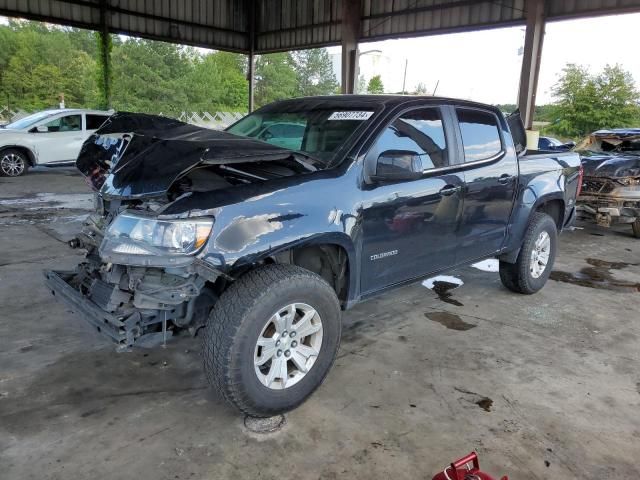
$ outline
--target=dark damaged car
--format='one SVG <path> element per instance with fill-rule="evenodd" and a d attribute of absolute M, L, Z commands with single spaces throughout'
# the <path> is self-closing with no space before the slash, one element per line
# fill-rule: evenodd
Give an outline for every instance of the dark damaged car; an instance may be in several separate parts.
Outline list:
<path fill-rule="evenodd" d="M 583 184 L 578 200 L 578 210 L 580 216 L 596 222 L 602 226 L 608 227 L 614 224 L 629 224 L 636 238 L 640 238 L 640 128 L 628 129 L 600 130 L 590 135 L 577 149 L 581 155 L 584 172 Z"/>
<path fill-rule="evenodd" d="M 524 151 L 525 137 L 519 115 L 505 118 L 496 108 L 476 103 L 430 97 L 374 96 L 332 96 L 283 101 L 262 108 L 220 133 L 152 115 L 116 114 L 85 143 L 76 164 L 96 191 L 97 210 L 73 244 L 86 250 L 86 259 L 73 271 L 46 271 L 46 281 L 55 296 L 123 348 L 154 343 L 180 331 L 196 332 L 203 326 L 203 358 L 208 379 L 236 408 L 253 415 L 270 415 L 295 408 L 321 384 L 335 359 L 341 336 L 341 311 L 377 294 L 438 272 L 492 257 L 500 258 L 500 277 L 507 288 L 520 293 L 535 293 L 546 283 L 556 254 L 557 234 L 573 221 L 580 162 L 576 153 Z"/>

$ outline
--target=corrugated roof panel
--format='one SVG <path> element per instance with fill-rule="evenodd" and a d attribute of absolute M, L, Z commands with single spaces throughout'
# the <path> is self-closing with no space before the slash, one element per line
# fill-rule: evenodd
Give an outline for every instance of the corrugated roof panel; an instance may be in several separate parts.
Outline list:
<path fill-rule="evenodd" d="M 258 28 L 256 38 L 256 47 L 258 51 L 276 51 L 339 43 L 340 39 L 340 31 L 339 24 L 341 20 L 342 0 L 262 0 L 259 4 L 257 19 Z"/>
<path fill-rule="evenodd" d="M 249 46 L 248 39 L 248 17 L 247 0 L 106 0 L 107 13 L 106 18 L 108 28 L 113 32 L 173 42 L 237 51 L 247 51 Z M 100 0 L 0 0 L 0 14 L 56 23 L 98 30 L 100 29 Z"/>
<path fill-rule="evenodd" d="M 524 0 L 502 0 L 498 2 L 490 0 L 424 0 L 416 2 L 397 1 L 391 2 L 379 0 L 363 0 L 362 38 L 368 41 L 385 38 L 433 34 L 449 31 L 462 31 L 490 25 L 501 26 L 523 22 L 525 17 L 523 9 Z"/>
<path fill-rule="evenodd" d="M 256 13 L 255 47 L 257 52 L 288 50 L 337 44 L 341 41 L 341 19 L 343 0 L 105 0 L 107 24 L 111 31 L 130 35 L 220 49 L 247 52 L 249 48 L 249 14 L 254 4 Z M 525 0 L 361 0 L 361 40 L 368 41 L 506 26 L 525 23 Z M 0 0 L 0 15 L 15 16 L 85 28 L 100 29 L 100 0 Z M 551 20 L 635 11 L 640 11 L 640 0 L 547 0 L 547 18 Z"/>
<path fill-rule="evenodd" d="M 547 14 L 549 18 L 556 18 L 583 16 L 608 13 L 612 14 L 617 13 L 622 13 L 630 11 L 637 11 L 640 7 L 640 0 L 567 0 L 562 2 L 556 1 L 547 2 Z"/>

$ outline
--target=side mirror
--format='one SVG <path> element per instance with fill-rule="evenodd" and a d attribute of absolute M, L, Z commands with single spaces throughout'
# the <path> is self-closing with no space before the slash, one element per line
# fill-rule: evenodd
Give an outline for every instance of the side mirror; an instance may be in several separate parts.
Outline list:
<path fill-rule="evenodd" d="M 47 133 L 48 131 L 48 127 L 45 125 L 40 125 L 36 127 L 36 131 L 40 133 Z"/>
<path fill-rule="evenodd" d="M 570 149 L 571 149 L 575 148 L 576 144 L 576 142 L 575 141 L 571 141 L 564 144 Z"/>
<path fill-rule="evenodd" d="M 401 150 L 388 150 L 381 153 L 377 159 L 375 173 L 372 177 L 373 180 L 392 181 L 413 180 L 421 178 L 423 174 L 423 167 L 422 160 L 419 154 L 413 151 Z"/>

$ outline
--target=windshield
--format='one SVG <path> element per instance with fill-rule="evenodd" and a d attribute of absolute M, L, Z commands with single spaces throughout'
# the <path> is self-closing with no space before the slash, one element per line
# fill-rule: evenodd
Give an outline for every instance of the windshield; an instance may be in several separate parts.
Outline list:
<path fill-rule="evenodd" d="M 261 140 L 270 144 L 301 152 L 319 160 L 326 164 L 331 163 L 336 153 L 348 140 L 355 131 L 364 124 L 373 114 L 373 109 L 352 109 L 348 110 L 337 108 L 306 108 L 300 104 L 290 103 L 281 106 L 282 111 L 274 111 L 271 107 L 265 111 L 258 111 L 245 117 L 226 130 L 231 133 Z"/>
<path fill-rule="evenodd" d="M 9 124 L 4 127 L 10 129 L 25 129 L 46 118 L 49 116 L 54 115 L 50 112 L 38 112 L 25 117 L 21 119 Z"/>

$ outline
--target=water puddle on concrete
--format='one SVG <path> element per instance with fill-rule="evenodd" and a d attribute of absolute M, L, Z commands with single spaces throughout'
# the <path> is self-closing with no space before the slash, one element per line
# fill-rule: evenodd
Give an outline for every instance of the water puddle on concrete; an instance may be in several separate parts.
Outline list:
<path fill-rule="evenodd" d="M 0 199 L 0 206 L 25 209 L 26 210 L 49 209 L 68 209 L 93 210 L 93 194 L 83 194 L 45 193 L 38 193 L 34 196 L 19 198 L 10 198 Z"/>
<path fill-rule="evenodd" d="M 447 303 L 458 306 L 464 306 L 461 302 L 452 298 L 451 290 L 455 289 L 463 285 L 464 283 L 461 279 L 451 276 L 442 275 L 427 279 L 422 282 L 422 285 L 432 290 L 437 294 L 439 299 Z"/>
<path fill-rule="evenodd" d="M 610 270 L 620 270 L 630 266 L 634 266 L 639 265 L 634 263 L 620 262 L 612 262 L 600 259 L 592 258 L 584 259 L 590 266 L 582 268 L 579 272 L 575 273 L 560 271 L 552 271 L 550 275 L 550 279 L 557 281 L 590 288 L 617 291 L 633 291 L 640 292 L 640 282 L 627 281 L 614 278 Z"/>
<path fill-rule="evenodd" d="M 472 267 L 482 271 L 494 273 L 499 271 L 499 259 L 487 259 L 480 262 L 475 263 L 471 265 Z"/>
<path fill-rule="evenodd" d="M 424 315 L 429 319 L 444 326 L 449 329 L 460 331 L 466 331 L 476 327 L 477 325 L 468 323 L 461 319 L 458 315 L 447 312 L 428 312 Z"/>

